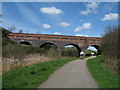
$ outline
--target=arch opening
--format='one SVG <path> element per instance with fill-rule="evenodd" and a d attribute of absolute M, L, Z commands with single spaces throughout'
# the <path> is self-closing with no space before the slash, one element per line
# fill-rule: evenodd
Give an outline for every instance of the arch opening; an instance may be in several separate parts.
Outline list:
<path fill-rule="evenodd" d="M 41 45 L 40 48 L 43 49 L 43 54 L 46 56 L 50 57 L 54 57 L 58 56 L 58 49 L 56 45 L 52 43 L 45 43 Z"/>
<path fill-rule="evenodd" d="M 80 55 L 81 49 L 78 45 L 74 44 L 69 44 L 65 45 L 62 52 L 62 56 L 69 57 L 79 57 Z"/>
<path fill-rule="evenodd" d="M 31 43 L 27 41 L 22 41 L 18 43 L 22 44 L 20 45 L 26 46 L 31 45 Z"/>
<path fill-rule="evenodd" d="M 101 48 L 97 45 L 92 45 L 87 48 L 86 56 L 90 56 L 102 54 L 101 53 L 99 48 Z"/>

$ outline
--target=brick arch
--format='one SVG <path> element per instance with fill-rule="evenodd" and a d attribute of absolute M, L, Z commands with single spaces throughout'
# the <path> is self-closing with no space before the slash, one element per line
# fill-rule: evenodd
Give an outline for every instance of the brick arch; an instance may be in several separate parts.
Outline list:
<path fill-rule="evenodd" d="M 47 44 L 51 44 L 57 47 L 58 47 L 55 43 L 51 42 L 45 42 L 43 43 L 39 46 L 40 48 Z"/>
<path fill-rule="evenodd" d="M 100 45 L 96 45 L 92 44 L 94 45 L 89 45 L 92 46 L 97 49 L 98 53 L 97 52 L 98 55 L 101 54 Z"/>
<path fill-rule="evenodd" d="M 55 42 L 44 41 L 40 43 L 39 44 L 40 49 L 42 46 L 46 44 L 50 44 L 54 45 L 57 49 L 58 53 L 58 56 L 62 56 L 62 55 L 61 51 L 62 53 L 61 49 L 62 50 L 59 45 Z"/>
<path fill-rule="evenodd" d="M 33 44 L 29 41 L 21 40 L 23 41 L 19 41 L 18 43 L 24 45 L 31 45 Z"/>
<path fill-rule="evenodd" d="M 63 45 L 65 46 L 63 48 L 68 45 L 74 45 L 72 46 L 76 47 L 77 51 L 78 49 L 78 54 L 80 57 L 80 52 L 83 50 L 76 44 L 72 43 L 68 43 Z"/>

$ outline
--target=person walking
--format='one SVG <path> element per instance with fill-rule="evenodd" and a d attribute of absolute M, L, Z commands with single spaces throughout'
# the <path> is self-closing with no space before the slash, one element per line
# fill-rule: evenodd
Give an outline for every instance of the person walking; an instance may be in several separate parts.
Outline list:
<path fill-rule="evenodd" d="M 82 60 L 84 56 L 84 52 L 82 50 L 80 53 L 80 57 Z"/>
<path fill-rule="evenodd" d="M 93 53 L 92 51 L 91 56 L 94 56 L 94 52 Z"/>

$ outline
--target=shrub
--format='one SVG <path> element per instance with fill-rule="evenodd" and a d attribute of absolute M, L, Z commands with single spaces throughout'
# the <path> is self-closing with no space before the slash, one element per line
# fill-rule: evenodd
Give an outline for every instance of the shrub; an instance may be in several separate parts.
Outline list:
<path fill-rule="evenodd" d="M 17 59 L 22 59 L 25 55 L 25 51 L 23 51 L 22 46 L 18 44 L 14 44 L 10 43 L 6 45 L 2 48 L 2 53 L 3 57 L 4 57 L 8 58 L 6 57 L 11 58 L 12 57 L 16 59 L 19 58 Z"/>
<path fill-rule="evenodd" d="M 8 44 L 10 43 L 14 43 L 8 39 L 9 38 L 3 37 L 2 38 L 2 47 L 3 47 Z"/>
<path fill-rule="evenodd" d="M 3 38 L 3 45 L 2 50 L 2 54 L 4 58 L 11 58 L 11 57 L 16 59 L 20 59 L 21 60 L 22 59 L 29 54 L 33 54 L 38 53 L 42 54 L 45 50 L 38 47 L 28 46 L 23 46 L 17 43 L 13 42 L 6 38 Z"/>
<path fill-rule="evenodd" d="M 52 47 L 48 50 L 47 55 L 50 57 L 57 57 L 58 55 L 58 53 L 57 48 Z"/>
<path fill-rule="evenodd" d="M 120 27 L 119 27 L 110 26 L 106 28 L 105 33 L 102 40 L 101 45 L 102 53 L 105 59 L 103 60 L 103 64 L 104 63 L 109 67 L 117 72 L 118 72 L 118 63 L 119 59 L 118 52 L 118 32 L 120 29 Z"/>
<path fill-rule="evenodd" d="M 69 48 L 64 48 L 63 51 L 63 56 L 65 56 L 74 57 L 79 56 L 78 53 L 77 49 L 73 47 L 67 47 Z"/>

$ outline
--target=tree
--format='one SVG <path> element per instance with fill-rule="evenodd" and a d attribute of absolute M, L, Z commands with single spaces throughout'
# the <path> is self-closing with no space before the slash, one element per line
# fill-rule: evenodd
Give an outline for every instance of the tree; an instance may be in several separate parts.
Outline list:
<path fill-rule="evenodd" d="M 23 31 L 21 28 L 18 33 L 22 33 Z"/>
<path fill-rule="evenodd" d="M 101 45 L 102 53 L 103 57 L 104 55 L 104 60 L 102 62 L 104 63 L 109 67 L 115 70 L 116 71 L 118 71 L 119 69 L 119 74 L 120 72 L 119 67 L 118 69 L 119 64 L 119 58 L 118 51 L 119 53 L 118 49 L 119 51 L 118 46 L 119 46 L 118 37 L 118 31 L 120 31 L 120 27 L 108 26 L 105 31 L 105 33 L 102 39 Z"/>

